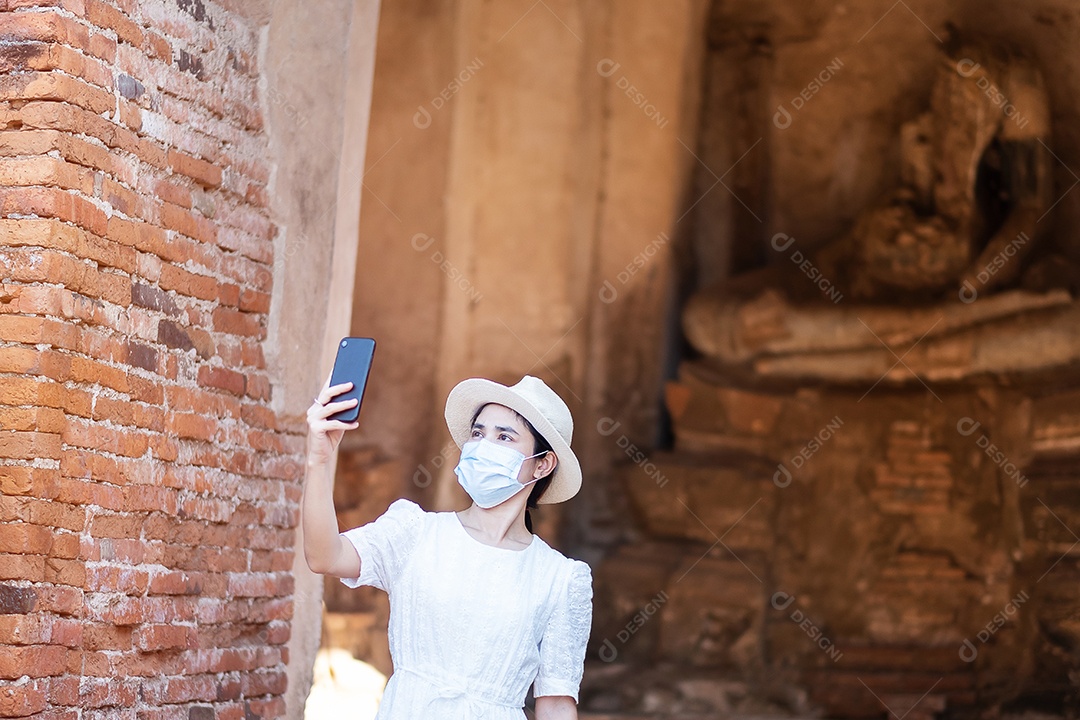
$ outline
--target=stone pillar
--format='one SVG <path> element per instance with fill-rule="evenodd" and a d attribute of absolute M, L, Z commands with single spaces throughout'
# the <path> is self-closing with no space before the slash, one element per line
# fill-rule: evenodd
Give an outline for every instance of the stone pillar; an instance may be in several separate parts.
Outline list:
<path fill-rule="evenodd" d="M 376 0 L 341 0 L 331 3 L 275 2 L 263 45 L 265 71 L 262 100 L 267 109 L 269 145 L 277 164 L 271 189 L 274 210 L 281 223 L 274 274 L 275 294 L 271 327 L 271 358 L 285 390 L 277 400 L 282 412 L 301 417 L 332 367 L 339 339 L 349 333 L 358 245 L 361 196 L 359 189 L 366 148 L 380 1 Z M 295 586 L 288 664 L 287 717 L 300 720 L 311 684 L 314 660 L 320 645 L 323 608 L 323 577 L 310 572 L 303 555 L 302 527 L 297 527 L 291 568 Z"/>

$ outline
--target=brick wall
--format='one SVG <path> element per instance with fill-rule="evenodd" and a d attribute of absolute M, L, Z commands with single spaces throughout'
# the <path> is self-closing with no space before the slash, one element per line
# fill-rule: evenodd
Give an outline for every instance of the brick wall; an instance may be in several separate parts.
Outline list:
<path fill-rule="evenodd" d="M 0 0 L 0 316 L 0 717 L 174 719 L 282 717 L 293 582 L 290 569 L 300 490 L 297 474 L 303 428 L 274 414 L 264 351 L 272 281 L 272 242 L 277 230 L 268 210 L 268 167 L 256 60 L 260 23 L 225 1 Z"/>

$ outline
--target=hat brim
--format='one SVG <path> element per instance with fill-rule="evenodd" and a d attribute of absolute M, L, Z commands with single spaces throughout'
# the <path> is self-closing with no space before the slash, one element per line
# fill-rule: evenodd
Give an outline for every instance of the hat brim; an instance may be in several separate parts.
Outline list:
<path fill-rule="evenodd" d="M 484 405 L 493 403 L 505 406 L 520 414 L 550 443 L 558 459 L 558 463 L 549 486 L 537 502 L 541 504 L 555 504 L 572 498 L 580 489 L 582 478 L 580 464 L 569 444 L 546 417 L 530 402 L 507 386 L 482 378 L 471 378 L 461 382 L 451 390 L 448 396 L 444 414 L 451 436 L 459 448 L 470 438 L 472 421 L 477 411 Z"/>

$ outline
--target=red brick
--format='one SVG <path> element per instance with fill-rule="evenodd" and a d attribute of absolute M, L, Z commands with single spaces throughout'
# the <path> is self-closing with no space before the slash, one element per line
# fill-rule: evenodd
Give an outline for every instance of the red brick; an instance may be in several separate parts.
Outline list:
<path fill-rule="evenodd" d="M 27 580 L 31 582 L 43 582 L 45 574 L 45 556 L 15 555 L 0 555 L 0 580 Z"/>
<path fill-rule="evenodd" d="M 39 431 L 37 432 L 59 434 L 66 420 L 63 412 L 53 408 L 31 407 L 8 407 L 0 406 L 0 427 L 15 431 Z"/>
<path fill-rule="evenodd" d="M 70 291 L 56 287 L 36 285 L 17 285 L 13 284 L 0 287 L 0 294 L 7 302 L 0 301 L 0 313 L 11 313 L 27 315 L 46 315 L 70 318 L 77 317 Z"/>
<path fill-rule="evenodd" d="M 33 646 L 12 646 L 5 648 L 4 652 L 0 654 L 0 678 L 13 679 L 27 675 L 38 678 L 62 674 L 66 669 L 69 650 L 59 646 L 35 645 Z"/>
<path fill-rule="evenodd" d="M 63 616 L 82 617 L 84 595 L 82 589 L 60 586 L 38 588 L 40 602 L 39 611 L 48 612 Z"/>
<path fill-rule="evenodd" d="M 63 74 L 46 72 L 28 72 L 10 76 L 0 79 L 0 100 L 55 100 L 74 104 L 96 114 L 112 110 L 115 106 L 115 99 L 107 92 L 99 88 Z"/>
<path fill-rule="evenodd" d="M 109 238 L 121 244 L 144 252 L 153 254 L 165 259 L 172 259 L 166 234 L 163 230 L 147 223 L 130 221 L 113 215 L 108 222 L 107 234 Z"/>
<path fill-rule="evenodd" d="M 96 420 L 107 420 L 124 425 L 130 425 L 134 424 L 135 405 L 128 401 L 116 400 L 102 396 L 97 396 L 94 401 L 92 418 Z"/>
<path fill-rule="evenodd" d="M 139 536 L 139 532 L 143 521 L 140 515 L 98 515 L 91 521 L 90 534 L 96 538 L 134 538 Z"/>
<path fill-rule="evenodd" d="M 114 485 L 124 485 L 145 476 L 146 468 L 140 461 L 121 458 L 103 456 L 92 451 L 68 447 L 61 458 L 60 471 L 65 478 L 84 478 Z M 96 401 L 101 402 L 100 396 Z"/>
<path fill-rule="evenodd" d="M 175 265 L 167 264 L 161 268 L 160 287 L 165 290 L 175 291 L 181 294 L 205 300 L 216 300 L 218 296 L 218 282 L 213 278 L 207 276 L 189 272 Z"/>
<path fill-rule="evenodd" d="M 124 162 L 123 157 L 115 154 L 97 144 L 93 144 L 84 139 L 54 130 L 22 128 L 18 130 L 0 132 L 0 156 L 14 156 L 41 155 L 56 151 L 66 162 L 107 173 L 118 181 L 132 184 L 136 177 L 129 162 Z"/>
<path fill-rule="evenodd" d="M 243 396 L 245 392 L 246 380 L 243 374 L 226 368 L 214 367 L 204 365 L 199 368 L 198 375 L 199 386 L 224 390 L 238 396 Z"/>
<path fill-rule="evenodd" d="M 72 380 L 81 383 L 94 383 L 127 394 L 131 389 L 128 374 L 121 370 L 97 361 L 82 357 L 73 357 L 71 365 Z"/>
<path fill-rule="evenodd" d="M 133 22 L 117 9 L 99 0 L 82 0 L 85 6 L 85 16 L 88 21 L 95 26 L 108 28 L 116 32 L 117 36 L 122 40 L 137 48 L 143 46 L 144 34 L 137 24 Z"/>
<path fill-rule="evenodd" d="M 76 447 L 92 449 L 128 457 L 141 457 L 150 446 L 146 434 L 111 428 L 103 425 L 77 420 L 70 423 L 62 436 L 65 443 Z"/>
<path fill-rule="evenodd" d="M 52 129 L 87 135 L 99 139 L 112 149 L 137 156 L 141 161 L 160 169 L 166 169 L 166 151 L 148 140 L 143 139 L 133 132 L 105 118 L 101 117 L 74 105 L 47 101 L 32 101 L 22 106 L 20 114 L 24 127 L 35 129 Z"/>
<path fill-rule="evenodd" d="M 258 400 L 267 401 L 271 400 L 271 385 L 268 377 L 260 374 L 252 374 L 247 376 L 247 394 L 251 397 Z"/>
<path fill-rule="evenodd" d="M 198 413 L 176 413 L 169 416 L 166 422 L 166 429 L 171 433 L 175 433 L 177 437 L 197 440 L 212 441 L 217 430 L 217 424 L 215 420 Z"/>
<path fill-rule="evenodd" d="M 218 299 L 221 304 L 231 307 L 238 307 L 241 301 L 241 290 L 239 286 L 231 283 L 222 283 L 219 288 L 219 294 Z"/>
<path fill-rule="evenodd" d="M 284 693 L 286 686 L 286 674 L 284 670 L 269 670 L 249 673 L 245 673 L 242 677 L 243 692 L 245 696 L 280 695 Z"/>
<path fill-rule="evenodd" d="M 168 156 L 168 162 L 171 169 L 195 180 L 203 185 L 211 188 L 220 186 L 222 178 L 221 169 L 215 165 L 204 160 L 190 156 L 174 150 L 170 150 Z"/>
<path fill-rule="evenodd" d="M 105 235 L 107 220 L 105 213 L 87 199 L 58 188 L 38 187 L 11 187 L 0 189 L 0 213 L 5 215 L 16 214 L 30 214 L 62 220 L 76 225 L 99 235 Z"/>
<path fill-rule="evenodd" d="M 121 124 L 137 132 L 142 129 L 143 111 L 138 105 L 124 100 L 119 100 L 119 117 Z"/>
<path fill-rule="evenodd" d="M 131 627 L 123 626 L 133 624 L 139 621 L 133 619 L 131 623 L 126 623 L 115 625 L 108 622 L 84 622 L 83 629 L 83 648 L 92 651 L 124 651 L 132 649 L 132 638 L 133 632 Z"/>
<path fill-rule="evenodd" d="M 28 682 L 24 681 L 0 684 L 0 717 L 23 717 L 43 711 L 47 707 L 46 684 L 40 680 L 31 680 Z"/>
<path fill-rule="evenodd" d="M 130 273 L 135 269 L 135 250 L 107 240 L 56 220 L 40 219 L 2 219 L 0 223 L 0 245 L 13 246 L 34 246 L 51 248 L 64 251 L 95 262 L 100 265 L 114 268 Z"/>
<path fill-rule="evenodd" d="M 51 557 L 63 559 L 74 559 L 79 557 L 81 549 L 81 541 L 78 536 L 70 533 L 58 534 L 54 533 L 48 553 Z"/>
<path fill-rule="evenodd" d="M 9 496 L 0 496 L 0 516 L 8 522 L 17 520 L 58 530 L 68 530 L 72 532 L 81 532 L 85 526 L 85 513 L 83 509 L 44 499 Z M 49 495 L 54 496 L 59 493 L 54 489 Z"/>
<path fill-rule="evenodd" d="M 84 295 L 105 300 L 125 307 L 131 303 L 131 283 L 129 278 L 115 273 L 100 272 L 93 264 L 50 250 L 32 250 L 25 247 L 6 252 L 13 266 L 9 278 L 27 282 L 48 282 L 61 284 L 65 287 Z M 69 311 L 65 310 L 64 315 L 80 314 L 80 308 L 76 307 Z M 92 312 L 93 308 L 84 308 L 83 312 Z M 75 298 L 68 301 L 75 303 L 79 300 Z M 59 307 L 53 312 L 59 315 Z"/>
<path fill-rule="evenodd" d="M 154 486 L 137 485 L 127 488 L 125 508 L 133 512 L 151 512 L 158 511 L 172 514 L 177 512 L 180 505 L 177 493 L 165 488 Z"/>
<path fill-rule="evenodd" d="M 266 330 L 263 326 L 263 316 L 255 314 L 242 312 L 222 307 L 217 307 L 212 314 L 214 329 L 222 333 L 263 338 Z"/>
<path fill-rule="evenodd" d="M 79 560 L 72 560 L 50 557 L 45 559 L 44 570 L 44 581 L 61 585 L 68 585 L 82 588 L 85 584 L 86 570 L 85 563 Z"/>
<path fill-rule="evenodd" d="M 155 459 L 161 460 L 167 462 L 173 462 L 177 460 L 179 451 L 176 443 L 170 439 L 155 435 L 151 437 L 150 445 Z"/>
<path fill-rule="evenodd" d="M 135 704 L 138 690 L 138 680 L 131 678 L 116 677 L 100 678 L 87 678 L 81 678 L 79 686 L 79 699 L 78 703 L 81 708 L 109 708 L 100 716 L 109 720 L 126 720 L 120 708 L 130 708 Z M 88 717 L 89 712 L 83 709 L 83 717 Z M 132 720 L 134 720 L 134 710 L 131 710 Z"/>
<path fill-rule="evenodd" d="M 169 649 L 184 649 L 194 647 L 195 634 L 191 628 L 175 625 L 165 625 L 156 624 L 139 627 L 135 631 L 135 644 L 138 649 L 148 652 Z"/>
<path fill-rule="evenodd" d="M 166 39 L 155 32 L 149 31 L 146 36 L 148 41 L 147 48 L 148 52 L 151 57 L 161 60 L 167 64 L 170 64 L 172 60 L 172 52 L 171 47 Z"/>
<path fill-rule="evenodd" d="M 192 206 L 191 190 L 167 180 L 153 180 L 151 191 L 153 195 L 160 198 L 165 201 L 176 205 L 189 210 Z"/>
<path fill-rule="evenodd" d="M 5 639 L 6 644 L 15 645 L 35 645 L 48 643 L 51 633 L 53 618 L 42 614 L 20 615 L 9 614 L 0 616 L 0 637 Z"/>
<path fill-rule="evenodd" d="M 232 597 L 268 597 L 289 595 L 293 588 L 293 577 L 288 574 L 264 574 L 249 573 L 232 575 L 229 580 L 229 592 Z"/>
<path fill-rule="evenodd" d="M 111 93 L 113 89 L 113 72 L 107 65 L 89 55 L 63 45 L 54 43 L 43 46 L 45 51 L 26 59 L 26 68 L 45 71 L 50 70 L 61 70 L 68 75 L 79 78 Z M 71 0 L 61 0 L 66 3 Z"/>
<path fill-rule="evenodd" d="M 117 592 L 136 595 L 144 594 L 149 586 L 150 578 L 148 571 L 133 568 L 127 568 L 110 565 L 99 566 L 90 564 L 87 569 L 87 591 Z"/>
<path fill-rule="evenodd" d="M 0 584 L 0 614 L 9 615 L 22 615 L 34 611 L 38 604 L 40 592 L 39 588 L 29 587 L 21 587 L 5 584 Z"/>
<path fill-rule="evenodd" d="M 0 347 L 0 372 L 28 375 L 46 375 L 56 380 L 67 381 L 70 371 L 70 358 L 64 354 L 53 351 L 21 346 Z"/>
<path fill-rule="evenodd" d="M 79 691 L 81 679 L 77 677 L 69 675 L 70 676 L 56 677 L 52 678 L 49 684 L 48 691 L 49 702 L 54 705 L 67 706 L 75 706 L 79 705 Z"/>
<path fill-rule="evenodd" d="M 101 182 L 100 190 L 93 195 L 108 203 L 113 210 L 128 216 L 141 218 L 148 221 L 152 214 L 152 202 L 120 184 L 108 178 L 103 178 Z"/>
<path fill-rule="evenodd" d="M 240 309 L 248 312 L 269 313 L 271 297 L 269 293 L 261 292 L 246 288 L 240 297 Z"/>
<path fill-rule="evenodd" d="M 31 157 L 0 159 L 0 183 L 6 186 L 29 186 L 38 185 L 58 187 L 63 189 L 76 191 L 88 195 L 94 194 L 94 178 L 91 170 L 51 157 L 38 155 Z"/>
<path fill-rule="evenodd" d="M 247 704 L 249 710 L 258 717 L 284 717 L 286 712 L 286 707 L 285 700 L 279 696 L 271 699 L 252 699 Z"/>
<path fill-rule="evenodd" d="M 49 496 L 50 488 L 54 487 L 59 474 L 57 470 L 46 468 L 40 468 L 23 465 L 0 465 L 0 495 L 9 496 L 33 494 L 40 496 Z"/>
<path fill-rule="evenodd" d="M 0 0 L 0 9 L 33 8 L 4 17 L 5 40 L 13 51 L 0 58 L 0 97 L 19 100 L 0 108 L 0 122 L 19 129 L 0 132 L 0 212 L 0 248 L 13 269 L 0 288 L 0 429 L 0 447 L 17 457 L 0 471 L 0 578 L 32 582 L 35 601 L 0 619 L 0 634 L 18 633 L 18 647 L 49 652 L 59 675 L 4 697 L 0 688 L 0 717 L 13 709 L 49 720 L 188 720 L 190 702 L 224 720 L 240 720 L 250 712 L 281 717 L 285 705 L 274 698 L 234 703 L 245 694 L 281 695 L 292 598 L 291 559 L 300 483 L 283 481 L 302 454 L 303 422 L 279 418 L 269 405 L 270 384 L 262 351 L 271 299 L 273 225 L 267 209 L 270 163 L 258 153 L 264 142 L 260 113 L 251 103 L 259 75 L 249 32 L 258 25 L 229 1 L 212 9 L 229 38 L 183 9 L 147 15 L 136 0 Z M 226 76 L 216 78 L 189 64 L 228 52 Z M 41 450 L 58 455 L 59 467 L 33 468 L 24 462 Z M 183 652 L 196 647 L 228 649 L 217 654 Z M 192 628 L 197 613 L 217 624 Z M 173 41 L 185 52 L 173 66 Z M 147 566 L 170 568 L 150 577 Z M 259 623 L 272 623 L 256 640 Z"/>
<path fill-rule="evenodd" d="M 0 432 L 0 457 L 15 459 L 60 458 L 60 435 L 35 432 Z"/>
<path fill-rule="evenodd" d="M 85 27 L 72 19 L 52 12 L 41 13 L 20 13 L 7 16 L 4 20 L 4 35 L 11 40 L 33 40 L 45 42 L 56 42 L 81 47 L 88 46 L 89 32 Z"/>
<path fill-rule="evenodd" d="M 212 244 L 216 242 L 217 232 L 216 225 L 212 222 L 193 211 L 168 203 L 162 203 L 159 212 L 161 224 L 167 229 L 178 232 L 201 243 Z"/>
<path fill-rule="evenodd" d="M 140 540 L 103 538 L 97 541 L 96 548 L 91 551 L 89 559 L 95 562 L 100 561 L 136 565 L 146 562 L 148 547 Z"/>
<path fill-rule="evenodd" d="M 29 344 L 38 344 L 44 341 L 44 331 L 46 320 L 39 317 L 0 316 L 0 334 L 6 341 Z"/>
<path fill-rule="evenodd" d="M 133 400 L 154 405 L 159 405 L 163 402 L 164 394 L 164 390 L 160 384 L 137 376 L 132 375 L 129 379 L 130 393 Z"/>
<path fill-rule="evenodd" d="M 48 554 L 53 543 L 52 533 L 45 527 L 23 523 L 6 523 L 0 526 L 0 552 L 42 555 Z"/>

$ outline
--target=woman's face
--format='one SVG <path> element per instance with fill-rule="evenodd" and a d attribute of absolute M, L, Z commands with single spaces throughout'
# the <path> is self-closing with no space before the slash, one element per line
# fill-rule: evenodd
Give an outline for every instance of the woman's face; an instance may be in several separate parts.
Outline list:
<path fill-rule="evenodd" d="M 478 415 L 472 427 L 470 440 L 486 439 L 497 444 L 514 449 L 527 457 L 534 454 L 535 441 L 529 429 L 514 411 L 502 405 L 492 403 L 485 406 Z M 548 453 L 544 456 L 527 459 L 522 465 L 517 478 L 519 482 L 529 482 L 534 478 L 538 465 L 554 464 L 548 457 L 554 453 Z"/>

